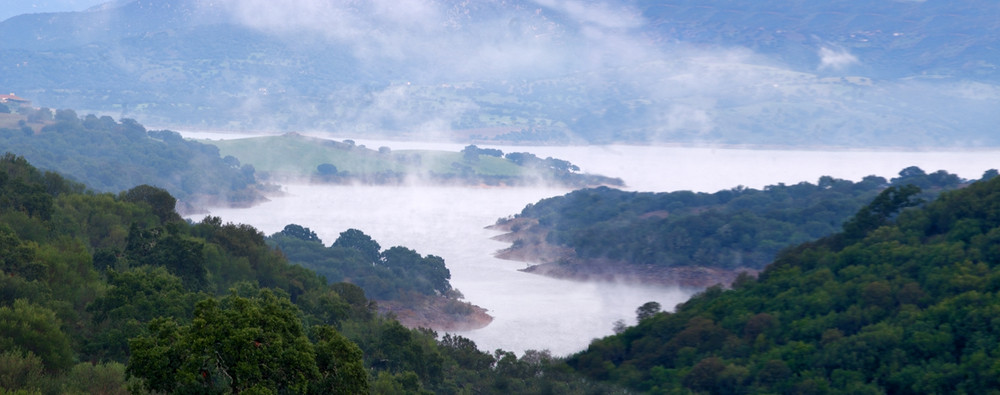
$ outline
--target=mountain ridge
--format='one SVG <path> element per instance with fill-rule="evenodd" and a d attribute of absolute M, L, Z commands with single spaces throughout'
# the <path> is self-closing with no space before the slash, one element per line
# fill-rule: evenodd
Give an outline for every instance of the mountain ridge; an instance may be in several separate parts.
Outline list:
<path fill-rule="evenodd" d="M 321 5 L 299 2 L 282 7 L 263 2 L 173 0 L 161 2 L 132 1 L 84 12 L 21 15 L 0 23 L 0 85 L 44 105 L 133 118 L 162 127 L 333 131 L 361 136 L 420 137 L 432 131 L 476 141 L 563 143 L 656 142 L 801 145 L 812 143 L 858 146 L 975 146 L 1000 144 L 991 126 L 1000 120 L 991 109 L 1000 104 L 997 46 L 1000 40 L 1000 6 L 983 1 L 953 7 L 924 2 L 882 2 L 873 5 L 852 0 L 818 4 L 775 0 L 735 6 L 724 1 L 588 2 L 572 8 L 567 3 L 546 1 L 487 2 L 427 1 L 386 8 L 378 3 L 355 2 Z M 469 130 L 507 129 L 499 136 L 471 136 Z"/>

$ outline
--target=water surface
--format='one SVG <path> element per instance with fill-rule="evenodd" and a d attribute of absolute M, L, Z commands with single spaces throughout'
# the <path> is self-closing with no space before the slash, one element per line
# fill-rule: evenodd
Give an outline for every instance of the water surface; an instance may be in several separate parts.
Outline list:
<path fill-rule="evenodd" d="M 350 228 L 360 229 L 380 243 L 383 249 L 399 245 L 444 258 L 452 274 L 452 283 L 470 302 L 487 308 L 496 320 L 484 329 L 462 333 L 488 352 L 498 348 L 520 353 L 529 349 L 547 349 L 560 356 L 584 349 L 593 338 L 610 335 L 616 319 L 634 323 L 635 308 L 648 301 L 657 301 L 667 310 L 690 297 L 693 290 L 605 283 L 583 283 L 552 279 L 517 271 L 526 264 L 496 259 L 491 255 L 508 244 L 489 239 L 499 233 L 483 228 L 543 198 L 565 194 L 569 189 L 542 186 L 521 188 L 396 186 L 344 186 L 293 184 L 284 186 L 286 195 L 248 209 L 215 208 L 210 212 L 227 222 L 248 223 L 270 235 L 292 222 L 313 229 L 328 246 L 341 232 Z M 480 145 L 509 152 L 527 152 L 569 160 L 589 172 L 624 178 L 630 190 L 649 191 L 689 190 L 711 192 L 740 185 L 757 188 L 778 183 L 816 182 L 823 174 L 856 181 L 870 174 L 892 179 L 903 167 L 918 166 L 928 172 L 943 169 L 969 179 L 979 178 L 985 170 L 999 167 L 997 151 L 901 152 L 855 151 L 810 151 L 628 146 L 513 147 Z M 399 142 L 354 140 L 371 148 L 461 150 L 463 144 Z M 232 135 L 184 133 L 189 138 L 228 138 Z"/>

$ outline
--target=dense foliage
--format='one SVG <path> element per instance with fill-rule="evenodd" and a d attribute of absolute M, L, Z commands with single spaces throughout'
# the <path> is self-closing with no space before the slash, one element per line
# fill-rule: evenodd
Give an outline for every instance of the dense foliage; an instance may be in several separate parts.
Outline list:
<path fill-rule="evenodd" d="M 108 116 L 98 117 L 92 114 L 81 118 L 72 110 L 57 110 L 53 121 L 36 133 L 28 126 L 18 129 L 0 128 L 0 144 L 6 151 L 18 153 L 36 166 L 63 174 L 102 192 L 118 192 L 143 184 L 153 185 L 167 190 L 174 196 L 188 202 L 202 199 L 245 204 L 258 199 L 253 166 L 241 164 L 233 158 L 221 158 L 216 147 L 183 139 L 178 133 L 166 130 L 148 131 L 136 121 L 126 118 L 118 122 Z"/>
<path fill-rule="evenodd" d="M 537 219 L 538 225 L 547 232 L 546 241 L 573 249 L 580 259 L 604 258 L 634 264 L 673 266 L 698 266 L 728 268 L 763 268 L 783 248 L 832 234 L 850 217 L 886 187 L 912 184 L 923 188 L 927 199 L 941 190 L 957 188 L 965 182 L 955 175 L 940 171 L 928 174 L 916 167 L 910 167 L 888 182 L 882 177 L 869 176 L 858 182 L 824 176 L 815 184 L 804 182 L 793 185 L 777 184 L 759 190 L 741 187 L 709 194 L 686 191 L 663 193 L 629 192 L 608 188 L 578 190 L 563 196 L 546 199 L 526 207 L 518 217 Z"/>
<path fill-rule="evenodd" d="M 439 337 L 433 331 L 407 329 L 394 320 L 378 316 L 361 287 L 346 282 L 331 284 L 311 270 L 289 263 L 281 252 L 268 246 L 264 234 L 250 226 L 225 223 L 215 216 L 194 224 L 182 221 L 172 209 L 177 200 L 161 189 L 144 184 L 116 195 L 92 192 L 54 173 L 39 171 L 21 157 L 8 154 L 0 158 L 0 392 L 57 394 L 70 393 L 314 393 L 318 394 L 487 393 L 581 393 L 608 389 L 581 379 L 562 362 L 543 352 L 526 352 L 521 358 L 499 349 L 492 354 L 478 350 L 472 341 L 458 336 Z M 308 231 L 296 235 L 309 239 Z"/>
<path fill-rule="evenodd" d="M 848 222 L 854 224 L 841 233 L 785 251 L 755 279 L 743 276 L 729 291 L 714 287 L 678 306 L 676 312 L 654 314 L 618 335 L 595 341 L 586 351 L 572 357 L 570 365 L 594 378 L 614 381 L 650 393 L 691 392 L 721 394 L 764 393 L 988 393 L 1000 387 L 996 367 L 1000 366 L 998 312 L 1000 300 L 1000 179 L 995 178 L 944 194 L 921 209 L 904 209 L 917 201 L 912 189 L 904 186 L 887 189 Z"/>
<path fill-rule="evenodd" d="M 269 237 L 268 241 L 281 250 L 290 262 L 306 267 L 332 282 L 348 281 L 362 288 L 369 297 L 379 300 L 397 300 L 414 293 L 426 295 L 445 295 L 451 293 L 450 274 L 442 258 L 432 255 L 422 256 L 415 251 L 402 246 L 396 246 L 383 251 L 377 242 L 357 229 L 350 229 L 342 233 L 329 248 L 309 229 L 291 223 L 281 231 Z"/>

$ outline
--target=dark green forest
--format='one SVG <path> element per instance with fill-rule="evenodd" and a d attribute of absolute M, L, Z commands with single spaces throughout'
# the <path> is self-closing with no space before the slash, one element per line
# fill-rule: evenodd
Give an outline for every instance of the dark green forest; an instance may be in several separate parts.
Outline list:
<path fill-rule="evenodd" d="M 587 350 L 569 358 L 569 365 L 595 379 L 608 380 L 648 393 L 775 394 L 866 394 L 995 393 L 998 387 L 1000 283 L 1000 179 L 995 178 L 945 193 L 922 208 L 906 208 L 918 204 L 918 188 L 910 185 L 887 188 L 849 220 L 842 232 L 786 250 L 755 279 L 747 275 L 737 280 L 730 291 L 714 286 L 677 307 L 675 312 L 653 314 L 621 334 L 594 341 Z"/>
<path fill-rule="evenodd" d="M 536 220 L 548 243 L 572 248 L 578 259 L 587 260 L 603 259 L 641 265 L 716 267 L 726 269 L 748 268 L 760 269 L 772 261 L 781 249 L 836 233 L 841 225 L 885 188 L 912 184 L 922 188 L 921 199 L 930 200 L 940 191 L 958 188 L 968 182 L 943 170 L 927 173 L 915 166 L 901 170 L 898 177 L 888 180 L 881 177 L 869 176 L 858 182 L 823 176 L 815 184 L 804 182 L 792 185 L 778 184 L 759 189 L 741 187 L 710 193 L 683 191 L 665 193 L 629 192 L 604 187 L 578 190 L 562 196 L 545 199 L 527 206 L 517 217 Z M 984 177 L 994 176 L 996 172 L 990 171 Z"/>
<path fill-rule="evenodd" d="M 175 211 L 176 199 L 163 189 L 143 184 L 117 194 L 95 192 L 56 173 L 39 171 L 20 156 L 7 154 L 0 158 L 0 387 L 3 393 L 50 394 L 77 393 L 381 393 L 608 393 L 611 387 L 587 382 L 545 351 L 527 351 L 520 358 L 508 351 L 482 352 L 470 339 L 403 327 L 396 320 L 378 315 L 373 304 L 359 286 L 346 282 L 330 283 L 312 270 L 293 264 L 257 229 L 208 217 L 197 223 L 185 222 Z M 426 278 L 437 292 L 446 287 L 447 269 L 428 256 L 435 275 Z M 417 263 L 390 256 L 383 250 L 384 261 L 408 265 Z M 404 248 L 398 251 L 405 258 L 411 251 Z"/>
<path fill-rule="evenodd" d="M 118 192 L 143 184 L 153 185 L 167 190 L 173 196 L 187 203 L 250 204 L 260 199 L 261 186 L 257 182 L 253 166 L 240 164 L 234 157 L 220 157 L 218 147 L 183 139 L 179 133 L 166 130 L 150 131 L 134 120 L 125 118 L 118 122 L 108 116 L 98 117 L 92 114 L 82 117 L 70 109 L 56 110 L 53 116 L 49 109 L 35 110 L 20 122 L 20 128 L 0 128 L 0 145 L 6 152 L 15 152 L 40 168 L 55 171 L 100 192 Z"/>
<path fill-rule="evenodd" d="M 447 268 L 436 259 L 399 246 L 384 250 L 360 231 L 348 230 L 328 248 L 306 228 L 291 226 L 269 238 L 255 228 L 208 217 L 197 223 L 183 221 L 175 211 L 176 199 L 163 189 L 144 184 L 116 194 L 93 191 L 56 173 L 39 171 L 18 155 L 0 157 L 0 365 L 0 388 L 16 393 L 453 393 L 623 393 L 618 385 L 648 393 L 985 393 L 1000 386 L 996 374 L 999 327 L 996 322 L 1000 276 L 1000 179 L 989 171 L 982 181 L 931 198 L 922 190 L 960 181 L 944 172 L 925 174 L 908 169 L 915 181 L 946 180 L 918 185 L 892 181 L 845 221 L 841 232 L 783 250 L 756 278 L 744 274 L 727 290 L 714 286 L 667 313 L 641 306 L 638 325 L 594 342 L 586 350 L 563 360 L 542 351 L 527 351 L 520 357 L 508 351 L 483 352 L 470 339 L 404 327 L 390 317 L 380 316 L 362 288 L 347 282 L 331 283 L 311 269 L 291 263 L 276 243 L 381 265 L 419 278 L 406 292 L 448 293 Z M 323 257 L 332 267 L 339 265 L 332 255 Z"/>
<path fill-rule="evenodd" d="M 357 229 L 350 229 L 341 233 L 338 238 L 329 248 L 310 229 L 290 223 L 282 231 L 268 237 L 268 242 L 282 252 L 290 262 L 306 267 L 333 282 L 349 281 L 363 289 L 368 297 L 380 300 L 397 300 L 413 294 L 430 295 L 449 295 L 453 290 L 449 282 L 450 273 L 441 257 L 432 255 L 422 256 L 414 250 L 401 246 L 395 246 L 383 251 L 377 241 Z"/>

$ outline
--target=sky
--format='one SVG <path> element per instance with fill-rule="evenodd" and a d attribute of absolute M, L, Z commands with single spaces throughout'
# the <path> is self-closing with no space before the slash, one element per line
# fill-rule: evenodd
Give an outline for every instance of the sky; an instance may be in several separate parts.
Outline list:
<path fill-rule="evenodd" d="M 108 0 L 0 0 L 0 21 L 19 15 L 29 13 L 61 12 L 74 11 L 81 11 L 96 5 L 110 1 Z"/>

